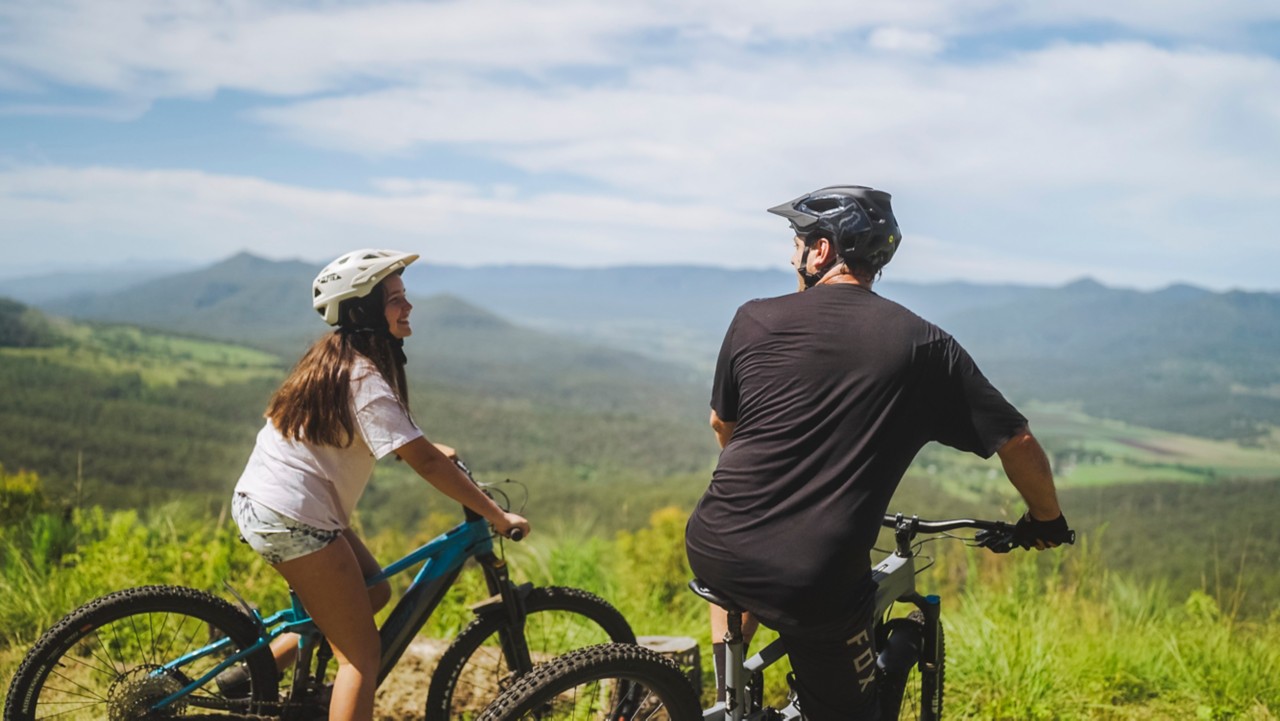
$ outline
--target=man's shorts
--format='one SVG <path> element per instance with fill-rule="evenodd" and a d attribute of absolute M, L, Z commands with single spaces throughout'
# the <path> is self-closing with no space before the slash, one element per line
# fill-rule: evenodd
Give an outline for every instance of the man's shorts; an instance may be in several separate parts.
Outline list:
<path fill-rule="evenodd" d="M 239 527 L 242 538 L 272 566 L 311 554 L 324 548 L 338 538 L 343 531 L 319 529 L 282 515 L 240 493 L 233 496 L 232 515 Z"/>

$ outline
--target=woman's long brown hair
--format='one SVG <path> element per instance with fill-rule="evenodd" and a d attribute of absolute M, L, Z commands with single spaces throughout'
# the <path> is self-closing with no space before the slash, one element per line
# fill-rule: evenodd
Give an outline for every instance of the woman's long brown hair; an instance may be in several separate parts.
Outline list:
<path fill-rule="evenodd" d="M 336 447 L 348 447 L 356 436 L 356 427 L 351 405 L 351 371 L 358 354 L 368 359 L 396 393 L 402 406 L 408 411 L 408 394 L 403 355 L 398 342 L 387 333 L 364 329 L 353 331 L 348 327 L 341 327 L 314 343 L 298 362 L 270 400 L 265 415 L 286 439 Z M 384 303 L 381 283 L 359 305 L 369 310 L 382 308 Z M 349 301 L 344 301 L 339 313 L 347 317 Z M 378 313 L 378 317 L 385 326 L 385 317 Z"/>

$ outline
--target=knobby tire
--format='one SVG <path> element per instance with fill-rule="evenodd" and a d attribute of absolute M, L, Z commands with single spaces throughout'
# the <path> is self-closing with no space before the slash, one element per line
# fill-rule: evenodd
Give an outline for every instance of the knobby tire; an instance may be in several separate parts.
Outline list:
<path fill-rule="evenodd" d="M 270 652 L 267 647 L 243 660 L 250 676 L 249 707 L 238 710 L 208 709 L 205 705 L 228 706 L 213 680 L 174 705 L 169 715 L 149 713 L 150 706 L 208 672 L 227 655 L 255 644 L 259 636 L 257 626 L 244 611 L 213 595 L 193 589 L 169 586 L 151 586 L 125 590 L 101 597 L 73 611 L 40 637 L 14 675 L 4 708 L 3 721 L 36 721 L 56 717 L 57 721 L 129 721 L 133 719 L 200 718 L 236 719 L 253 715 L 257 706 L 277 700 L 279 678 Z M 180 669 L 155 674 L 164 665 L 225 635 L 232 643 L 224 655 L 208 656 Z"/>
<path fill-rule="evenodd" d="M 538 667 L 518 680 L 482 713 L 479 721 L 516 721 L 522 719 L 538 719 L 542 721 L 584 721 L 588 719 L 619 721 L 699 721 L 702 717 L 698 696 L 690 680 L 673 662 L 650 650 L 631 644 L 606 644 L 577 650 Z"/>
<path fill-rule="evenodd" d="M 507 627 L 508 621 L 504 610 L 499 606 L 483 613 L 466 627 L 441 657 L 429 685 L 425 721 L 455 721 L 472 718 L 520 676 L 519 670 L 513 670 L 503 655 L 499 642 L 499 631 Z M 635 643 L 635 636 L 624 616 L 604 599 L 584 590 L 562 587 L 542 587 L 531 590 L 524 603 L 526 611 L 525 636 L 533 662 L 537 664 L 582 647 L 610 642 Z"/>

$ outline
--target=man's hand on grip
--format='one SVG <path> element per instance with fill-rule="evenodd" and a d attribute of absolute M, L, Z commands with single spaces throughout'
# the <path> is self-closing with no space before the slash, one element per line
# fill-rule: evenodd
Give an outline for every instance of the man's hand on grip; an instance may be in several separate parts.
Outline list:
<path fill-rule="evenodd" d="M 1055 547 L 1062 544 L 1073 544 L 1075 540 L 1075 532 L 1069 528 L 1065 516 L 1060 514 L 1056 519 L 1045 521 L 1037 520 L 1028 512 L 1016 524 L 1012 540 L 1015 545 L 1025 548 L 1035 548 L 1039 550 Z"/>

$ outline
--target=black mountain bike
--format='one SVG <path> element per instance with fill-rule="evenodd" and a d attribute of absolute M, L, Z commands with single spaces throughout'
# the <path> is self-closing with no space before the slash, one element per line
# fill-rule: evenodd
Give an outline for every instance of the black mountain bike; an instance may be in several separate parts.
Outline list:
<path fill-rule="evenodd" d="M 9 689 L 2 721 L 124 721 L 166 719 L 282 719 L 302 721 L 327 718 L 331 649 L 293 593 L 289 607 L 263 617 L 233 591 L 239 606 L 200 590 L 171 586 L 151 586 L 115 592 L 78 608 L 42 635 L 21 664 Z M 513 584 L 504 559 L 495 552 L 493 530 L 481 517 L 465 508 L 466 521 L 386 567 L 371 585 L 422 564 L 414 579 L 379 630 L 383 651 L 377 683 L 384 681 L 470 559 L 478 561 L 491 597 L 473 606 L 475 617 L 444 652 L 431 678 L 424 704 L 427 721 L 450 721 L 472 718 L 517 677 L 541 662 L 579 647 L 606 642 L 634 643 L 635 637 L 626 619 L 605 600 L 580 589 Z M 288 684 L 283 684 L 268 644 L 283 633 L 300 634 L 299 651 Z M 235 692 L 220 688 L 218 676 L 238 666 L 247 672 L 248 684 Z"/>
<path fill-rule="evenodd" d="M 580 649 L 537 668 L 498 697 L 480 717 L 482 721 L 512 721 L 518 719 L 574 721 L 587 719 L 677 721 L 780 721 L 805 718 L 793 692 L 781 708 L 766 707 L 763 702 L 763 672 L 786 655 L 779 639 L 750 658 L 746 658 L 741 628 L 744 611 L 696 579 L 689 584 L 697 595 L 728 610 L 729 631 L 726 635 L 726 698 L 703 710 L 695 690 L 686 675 L 670 660 L 634 644 L 607 644 Z M 1003 522 L 965 519 L 930 521 L 900 515 L 884 517 L 884 526 L 894 530 L 896 550 L 875 566 L 877 622 L 875 628 L 881 718 L 887 721 L 900 718 L 936 721 L 942 716 L 945 665 L 945 647 L 938 595 L 922 595 L 915 589 L 915 560 L 924 541 L 916 541 L 920 534 L 949 534 L 958 529 L 977 529 L 978 535 L 964 540 L 999 553 L 1012 550 L 1014 525 Z M 915 606 L 907 616 L 897 616 L 890 613 L 895 602 Z"/>

